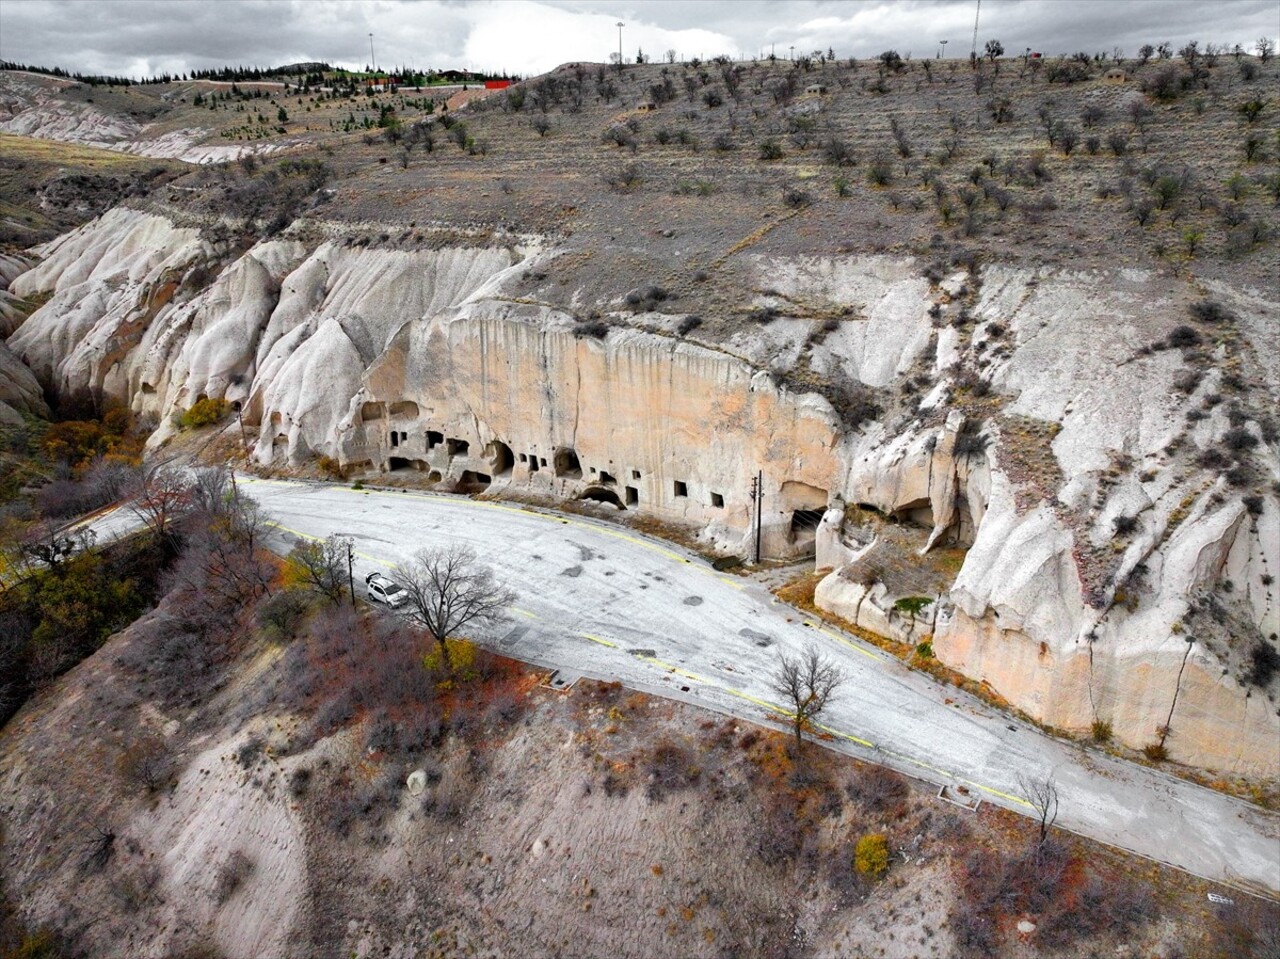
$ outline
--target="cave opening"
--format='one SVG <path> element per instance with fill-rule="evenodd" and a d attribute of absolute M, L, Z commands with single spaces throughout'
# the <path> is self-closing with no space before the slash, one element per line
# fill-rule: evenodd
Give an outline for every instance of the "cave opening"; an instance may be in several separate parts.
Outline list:
<path fill-rule="evenodd" d="M 582 492 L 578 498 L 584 500 L 588 500 L 610 504 L 623 511 L 626 508 L 613 490 L 598 486 L 592 486 Z"/>

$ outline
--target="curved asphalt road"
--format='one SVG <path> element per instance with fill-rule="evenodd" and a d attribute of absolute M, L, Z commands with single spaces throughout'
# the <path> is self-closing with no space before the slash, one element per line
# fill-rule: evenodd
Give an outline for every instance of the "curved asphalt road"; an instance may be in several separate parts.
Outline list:
<path fill-rule="evenodd" d="M 674 545 L 591 519 L 448 495 L 242 478 L 239 485 L 274 519 L 282 552 L 298 537 L 353 536 L 359 576 L 406 561 L 418 550 L 452 540 L 467 543 L 519 597 L 509 622 L 482 640 L 505 655 L 566 673 L 611 680 L 755 721 L 774 722 L 779 718 L 768 682 L 780 652 L 815 643 L 845 670 L 848 680 L 823 717 L 831 747 L 941 785 L 964 786 L 984 800 L 1031 814 L 1021 794 L 1018 775 L 1055 780 L 1062 802 L 1057 825 L 1238 888 L 1280 894 L 1280 818 L 1230 797 L 1075 744 L 1055 740 L 857 640 L 780 604 L 759 585 L 714 571 L 703 559 Z"/>

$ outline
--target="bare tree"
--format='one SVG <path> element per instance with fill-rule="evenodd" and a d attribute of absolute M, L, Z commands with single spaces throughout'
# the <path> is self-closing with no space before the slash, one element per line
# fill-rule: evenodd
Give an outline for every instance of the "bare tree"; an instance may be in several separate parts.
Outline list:
<path fill-rule="evenodd" d="M 1059 803 L 1058 789 L 1052 775 L 1041 779 L 1019 774 L 1018 779 L 1019 788 L 1033 808 L 1039 823 L 1039 845 L 1043 845 L 1047 839 L 1049 830 L 1054 824 L 1058 815 Z"/>
<path fill-rule="evenodd" d="M 466 546 L 453 544 L 440 549 L 419 551 L 411 562 L 398 567 L 396 578 L 408 594 L 406 609 L 411 620 L 424 629 L 439 644 L 442 660 L 447 670 L 451 670 L 447 639 L 470 625 L 487 625 L 503 620 L 505 608 L 515 601 L 516 594 L 498 583 L 490 569 L 480 564 L 474 551 Z"/>
<path fill-rule="evenodd" d="M 47 520 L 40 520 L 30 525 L 16 541 L 16 553 L 10 569 L 23 579 L 45 569 L 56 575 L 60 575 L 66 562 L 78 554 L 92 548 L 96 539 L 96 532 L 85 526 L 61 528 Z"/>
<path fill-rule="evenodd" d="M 196 511 L 212 516 L 222 515 L 232 507 L 234 484 L 231 471 L 226 465 L 199 468 L 193 471 L 193 478 L 189 490 L 191 507 Z"/>
<path fill-rule="evenodd" d="M 124 750 L 118 761 L 118 768 L 125 777 L 145 787 L 149 793 L 154 793 L 165 785 L 173 771 L 172 763 L 163 740 L 153 735 L 145 735 Z"/>
<path fill-rule="evenodd" d="M 341 603 L 349 582 L 349 564 L 352 554 L 353 544 L 351 538 L 332 534 L 323 541 L 305 541 L 298 544 L 289 554 L 288 560 L 306 586 L 322 595 L 333 605 Z"/>
<path fill-rule="evenodd" d="M 817 718 L 824 710 L 837 690 L 846 680 L 845 673 L 814 646 L 810 645 L 798 655 L 781 654 L 778 665 L 771 679 L 771 689 L 784 698 L 792 716 L 793 729 L 796 740 L 796 755 L 800 755 L 804 731 L 811 731 Z"/>
<path fill-rule="evenodd" d="M 184 471 L 167 463 L 160 463 L 145 469 L 139 477 L 131 507 L 134 513 L 151 531 L 159 542 L 168 547 L 172 546 L 172 524 L 190 508 L 192 499 L 191 484 Z"/>

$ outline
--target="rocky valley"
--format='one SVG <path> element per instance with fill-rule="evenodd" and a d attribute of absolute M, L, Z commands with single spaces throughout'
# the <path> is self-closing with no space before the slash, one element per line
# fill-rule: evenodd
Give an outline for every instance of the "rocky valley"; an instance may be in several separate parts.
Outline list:
<path fill-rule="evenodd" d="M 69 174 L 6 154 L 0 203 L 10 247 L 0 259 L 0 421 L 12 427 L 72 410 L 123 411 L 145 430 L 149 457 L 193 454 L 262 474 L 447 492 L 571 509 L 677 539 L 718 560 L 813 573 L 813 609 L 895 647 L 1051 731 L 1255 797 L 1274 797 L 1280 769 L 1280 314 L 1275 60 L 1222 56 L 1156 60 L 842 61 L 573 64 L 462 103 L 413 87 L 349 96 L 295 77 L 243 88 L 197 80 L 110 90 L 20 71 L 0 72 L 0 129 L 39 147 L 167 159 L 158 170 Z M 164 703 L 130 687 L 127 647 L 142 644 L 164 602 L 35 699 L 4 733 L 6 788 L 40 779 L 64 751 L 55 724 L 88 725 L 89 676 L 111 681 L 112 733 L 127 750 L 132 708 L 184 758 L 153 822 L 141 803 L 115 834 L 136 861 L 132 893 L 170 931 L 158 936 L 111 921 L 75 941 L 92 951 L 119 934 L 137 955 L 208 946 L 230 955 L 290 953 L 291 929 L 322 929 L 349 954 L 410 954 L 429 939 L 442 954 L 591 949 L 645 956 L 666 934 L 684 955 L 836 953 L 850 926 L 814 918 L 881 894 L 832 884 L 798 912 L 790 893 L 755 885 L 734 867 L 654 907 L 636 884 L 677 882 L 668 845 L 600 901 L 590 870 L 526 931 L 504 926 L 529 861 L 611 841 L 604 776 L 691 762 L 735 803 L 778 776 L 819 829 L 808 864 L 836 855 L 836 823 L 865 813 L 808 808 L 814 790 L 733 728 L 704 769 L 690 717 L 655 735 L 682 736 L 678 760 L 613 756 L 595 719 L 667 708 L 604 696 L 578 713 L 543 692 L 531 712 L 557 718 L 493 735 L 539 742 L 479 757 L 482 724 L 513 722 L 499 707 L 438 757 L 432 797 L 459 781 L 483 785 L 485 815 L 524 823 L 504 853 L 472 826 L 452 859 L 424 841 L 418 822 L 455 815 L 394 805 L 363 822 L 362 882 L 391 882 L 423 855 L 437 872 L 467 871 L 466 904 L 485 918 L 459 925 L 441 894 L 426 925 L 390 934 L 435 893 L 415 887 L 342 925 L 316 886 L 355 866 L 303 839 L 328 821 L 305 784 L 286 797 L 298 769 L 367 763 L 338 725 L 298 738 L 311 706 L 264 711 L 293 654 L 247 643 L 204 701 Z M 213 840 L 193 826 L 202 787 L 216 792 L 226 821 L 256 821 L 255 862 L 219 901 L 213 873 L 184 880 L 180 867 Z M 531 795 L 509 752 L 542 753 L 593 811 L 576 827 L 565 795 Z M 902 948 L 877 933 L 878 955 L 984 953 L 954 922 L 938 944 L 936 906 Z M 75 873 L 27 857 L 9 885 L 33 916 Z M 923 798 L 902 788 L 892 803 L 896 845 L 918 848 Z M 267 916 L 246 906 L 241 883 L 260 884 L 312 913 Z M 569 895 L 583 915 L 637 905 L 614 940 L 561 908 Z M 199 884 L 209 942 L 173 930 Z M 362 772 L 375 811 L 409 767 Z M 735 929 L 729 895 L 789 924 Z M 733 836 L 732 818 L 689 800 L 700 834 Z M 902 871 L 891 909 L 941 880 Z M 213 718 L 239 689 L 260 698 L 224 729 Z M 221 426 L 194 436 L 187 414 L 204 403 L 220 410 Z M 32 792 L 5 809 L 29 831 L 41 800 Z M 620 786 L 629 826 L 657 812 Z M 1073 954 L 1075 940 L 1045 937 L 1044 955 Z M 43 856 L 69 859 L 66 836 L 48 839 Z M 1116 919 L 1117 944 L 1150 917 Z M 1169 929 L 1140 941 L 1174 956 Z M 566 849 L 534 826 L 558 822 Z"/>

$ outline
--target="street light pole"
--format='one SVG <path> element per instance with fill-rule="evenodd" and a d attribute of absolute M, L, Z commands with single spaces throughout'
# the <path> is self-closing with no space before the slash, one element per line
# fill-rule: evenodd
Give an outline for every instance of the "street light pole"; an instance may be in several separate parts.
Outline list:
<path fill-rule="evenodd" d="M 624 26 L 624 22 L 620 21 L 616 23 L 619 33 L 618 60 L 618 66 L 620 73 L 623 65 L 623 51 L 622 30 Z"/>
<path fill-rule="evenodd" d="M 945 51 L 945 47 L 948 42 L 949 41 L 944 39 L 939 41 L 940 46 L 938 55 L 938 59 L 942 58 Z"/>
<path fill-rule="evenodd" d="M 376 59 L 374 55 L 373 34 L 369 32 L 370 52 L 370 61 L 371 69 L 376 72 Z"/>

